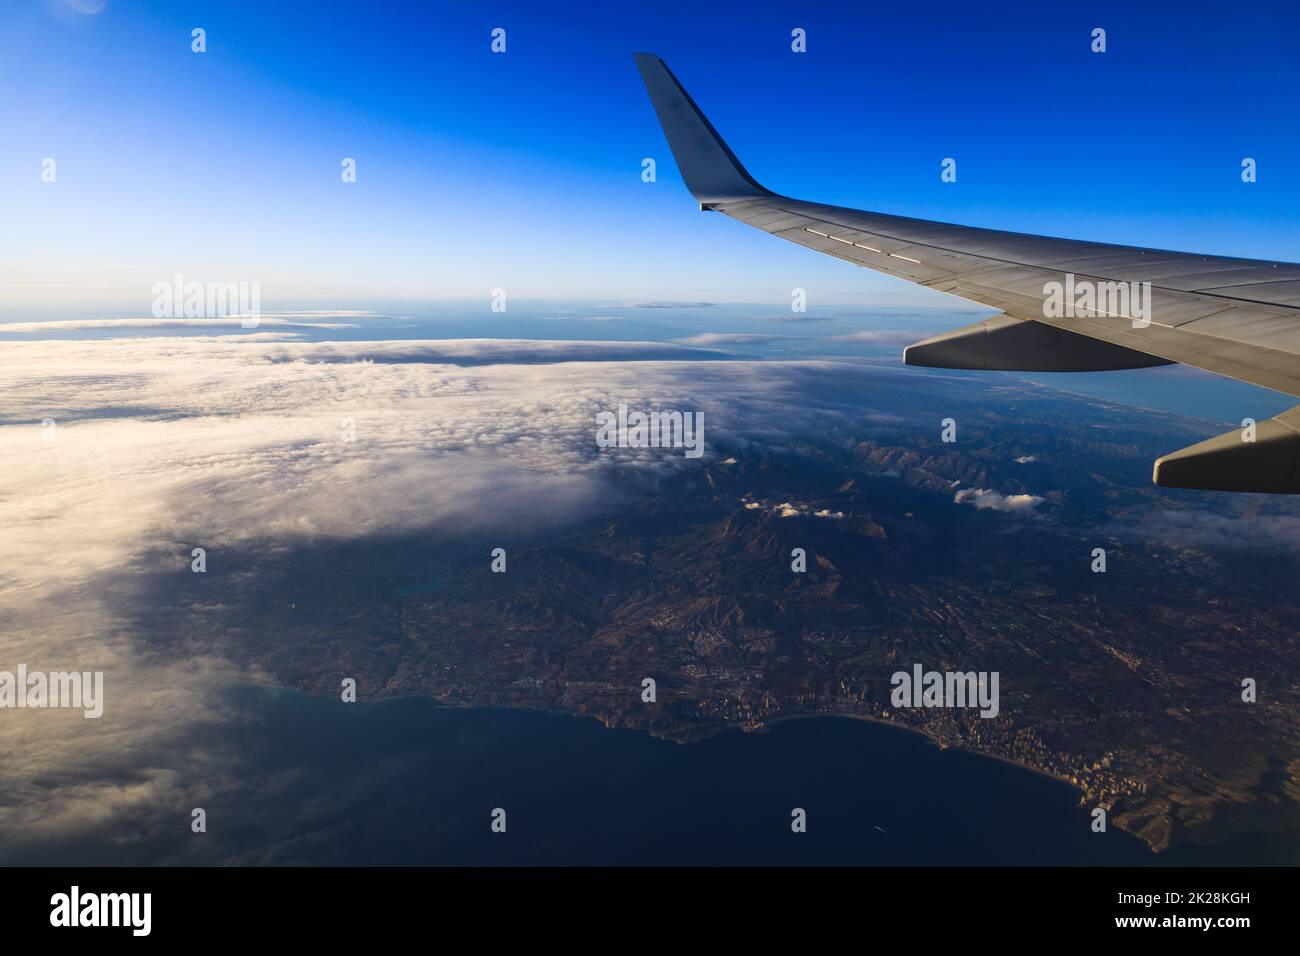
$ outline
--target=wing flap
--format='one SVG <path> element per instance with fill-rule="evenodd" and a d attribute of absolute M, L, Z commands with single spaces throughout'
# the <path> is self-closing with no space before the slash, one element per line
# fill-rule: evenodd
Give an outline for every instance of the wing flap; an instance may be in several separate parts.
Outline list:
<path fill-rule="evenodd" d="M 1270 493 L 1300 493 L 1300 406 L 1282 415 L 1259 423 L 1252 428 L 1236 429 L 1162 457 L 1154 463 L 1153 480 L 1158 486 L 1191 489 Z"/>
<path fill-rule="evenodd" d="M 1002 314 L 924 340 L 906 348 L 903 357 L 906 365 L 960 369 L 1043 372 L 1098 371 L 1152 367 L 1171 364 L 1168 360 L 1034 321 L 1026 321 Z"/>

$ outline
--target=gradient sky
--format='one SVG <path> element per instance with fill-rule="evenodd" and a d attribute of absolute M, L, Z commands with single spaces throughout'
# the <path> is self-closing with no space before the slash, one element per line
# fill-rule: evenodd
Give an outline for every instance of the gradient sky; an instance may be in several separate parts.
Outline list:
<path fill-rule="evenodd" d="M 151 284 L 181 271 L 188 279 L 261 282 L 263 304 L 422 297 L 486 299 L 496 286 L 519 298 L 669 299 L 788 304 L 792 286 L 807 288 L 810 309 L 833 304 L 954 304 L 954 300 L 806 251 L 697 208 L 678 176 L 630 55 L 644 49 L 663 56 L 754 175 L 769 188 L 798 197 L 927 218 L 1054 235 L 1232 255 L 1300 261 L 1300 132 L 1291 102 L 1300 86 L 1300 6 L 1288 3 L 776 3 L 518 3 L 10 0 L 0 11 L 0 305 L 109 307 L 149 313 Z M 1239 165 L 1246 155 L 1259 161 L 1259 182 L 1243 185 Z M 1090 30 L 1107 28 L 1109 52 L 1090 53 Z M 490 53 L 490 30 L 508 30 L 508 53 Z M 341 158 L 357 159 L 358 183 L 340 182 Z M 790 30 L 808 30 L 808 53 L 790 52 Z M 958 183 L 940 182 L 940 160 L 958 160 Z M 641 183 L 641 159 L 658 160 L 659 182 Z M 206 28 L 208 52 L 191 53 L 190 30 Z M 56 184 L 39 181 L 46 156 L 58 161 Z"/>

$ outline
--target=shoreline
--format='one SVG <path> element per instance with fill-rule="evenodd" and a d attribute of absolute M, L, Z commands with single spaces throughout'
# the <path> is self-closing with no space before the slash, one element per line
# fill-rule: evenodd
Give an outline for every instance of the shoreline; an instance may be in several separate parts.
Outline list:
<path fill-rule="evenodd" d="M 823 717 L 835 717 L 862 721 L 915 734 L 934 744 L 939 751 L 956 751 L 1002 762 L 1064 784 L 1082 794 L 1084 789 L 1066 778 L 1010 757 L 962 746 L 945 745 L 925 730 L 871 715 L 844 713 L 823 712 L 816 713 L 784 715 L 762 722 L 769 726 L 790 721 Z M 728 725 L 740 727 L 743 731 L 745 725 Z"/>
<path fill-rule="evenodd" d="M 967 747 L 943 743 L 923 729 L 868 714 L 825 711 L 782 714 L 757 721 L 734 721 L 702 722 L 693 725 L 691 734 L 674 734 L 643 725 L 611 722 L 609 718 L 588 712 L 580 712 L 548 705 L 487 702 L 445 701 L 419 692 L 397 694 L 366 700 L 367 704 L 395 703 L 399 701 L 419 702 L 434 711 L 494 711 L 506 713 L 528 712 L 559 717 L 594 720 L 606 729 L 627 731 L 682 745 L 700 742 L 731 732 L 761 734 L 780 724 L 817 718 L 843 718 L 912 733 L 923 738 L 940 752 L 948 750 L 964 752 L 980 758 L 989 758 L 1067 786 L 1076 794 L 1084 794 L 1084 789 L 1066 778 L 1012 758 Z M 1249 836 L 1257 832 L 1254 828 L 1233 827 L 1213 840 L 1176 839 L 1162 848 L 1157 848 L 1136 832 L 1117 824 L 1116 829 L 1137 840 L 1159 862 L 1169 851 L 1181 848 L 1206 849 L 1232 843 L 1237 835 Z M 299 697 L 305 702 L 320 701 L 319 696 L 299 688 L 276 684 L 243 683 L 237 686 L 263 691 L 272 689 Z"/>

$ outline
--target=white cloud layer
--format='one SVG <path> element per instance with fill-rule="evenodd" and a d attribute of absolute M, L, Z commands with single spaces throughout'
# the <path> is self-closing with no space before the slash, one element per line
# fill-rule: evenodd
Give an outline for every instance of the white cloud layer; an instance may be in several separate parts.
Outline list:
<path fill-rule="evenodd" d="M 131 629 L 137 598 L 163 558 L 187 568 L 192 545 L 209 549 L 353 538 L 397 530 L 542 526 L 582 519 L 620 502 L 612 472 L 695 469 L 700 463 L 654 449 L 597 449 L 594 414 L 621 404 L 703 412 L 707 463 L 717 442 L 784 441 L 793 433 L 865 411 L 812 398 L 836 368 L 852 382 L 889 372 L 827 362 L 766 363 L 658 360 L 708 357 L 708 352 L 658 343 L 488 341 L 289 343 L 215 337 L 13 342 L 0 351 L 0 456 L 0 524 L 5 530 L 0 572 L 0 669 L 103 670 L 105 713 L 99 721 L 59 711 L 8 711 L 0 716 L 0 826 L 52 837 L 147 804 L 201 799 L 202 766 L 183 780 L 142 756 L 172 746 L 166 766 L 206 759 L 185 749 L 193 727 L 225 718 L 214 703 L 231 683 L 262 680 L 221 660 L 154 655 Z"/>
<path fill-rule="evenodd" d="M 31 334 L 45 332 L 142 329 L 159 330 L 175 329 L 242 328 L 245 318 L 238 315 L 206 318 L 135 318 L 58 320 L 0 323 L 0 333 Z M 261 313 L 257 321 L 257 327 L 270 327 L 329 330 L 356 329 L 359 325 L 352 323 L 294 321 L 286 316 L 341 316 L 349 313 Z"/>
<path fill-rule="evenodd" d="M 697 346 L 734 345 L 751 345 L 764 344 L 784 338 L 792 338 L 788 336 L 779 336 L 757 333 L 727 333 L 708 332 L 674 340 L 680 344 Z"/>
<path fill-rule="evenodd" d="M 1045 500 L 1044 497 L 1028 494 L 1005 495 L 994 490 L 965 488 L 957 491 L 953 499 L 955 503 L 968 503 L 981 510 L 986 509 L 1020 514 L 1031 513 Z"/>

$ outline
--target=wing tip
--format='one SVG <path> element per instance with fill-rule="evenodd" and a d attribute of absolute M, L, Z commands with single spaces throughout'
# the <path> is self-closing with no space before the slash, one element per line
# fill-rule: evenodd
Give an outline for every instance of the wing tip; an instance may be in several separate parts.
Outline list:
<path fill-rule="evenodd" d="M 656 54 L 645 52 L 634 52 L 633 57 L 684 181 L 703 209 L 733 201 L 775 196 L 772 192 L 759 184 L 747 171 L 663 59 Z"/>

